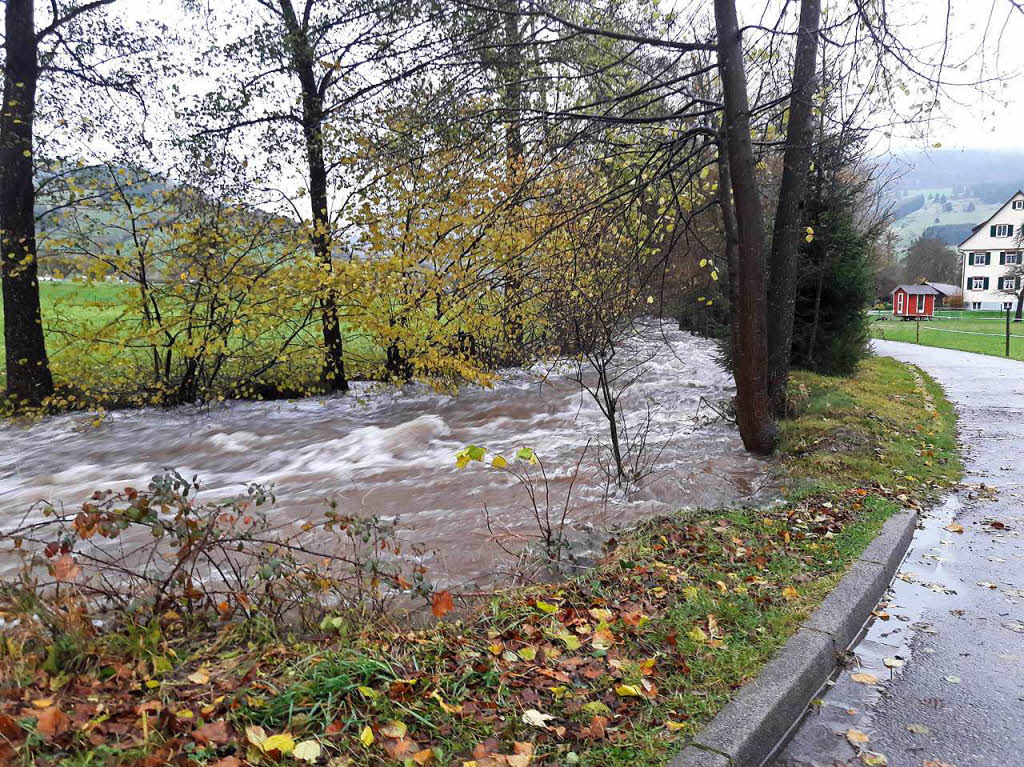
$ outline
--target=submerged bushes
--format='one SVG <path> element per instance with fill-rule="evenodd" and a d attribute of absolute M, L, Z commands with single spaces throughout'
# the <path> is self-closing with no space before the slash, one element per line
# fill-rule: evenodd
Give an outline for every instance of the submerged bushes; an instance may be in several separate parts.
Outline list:
<path fill-rule="evenodd" d="M 154 477 L 146 490 L 98 491 L 73 514 L 46 505 L 29 512 L 21 526 L 0 535 L 0 542 L 10 542 L 23 559 L 22 575 L 8 587 L 60 605 L 67 612 L 85 612 L 89 604 L 145 624 L 171 610 L 187 624 L 201 626 L 219 621 L 258 616 L 276 623 L 285 620 L 309 628 L 318 626 L 327 612 L 341 610 L 381 614 L 387 603 L 402 593 L 429 599 L 432 591 L 422 569 L 404 557 L 397 533 L 397 522 L 343 514 L 331 503 L 320 518 L 302 523 L 277 522 L 266 512 L 275 499 L 267 488 L 252 483 L 240 497 L 224 502 L 201 502 L 199 482 L 172 471 Z"/>
<path fill-rule="evenodd" d="M 40 241 L 42 316 L 57 393 L 44 404 L 47 409 L 177 404 L 231 397 L 289 397 L 345 389 L 347 380 L 421 381 L 449 391 L 464 383 L 488 385 L 502 366 L 527 364 L 554 354 L 571 356 L 592 351 L 594 330 L 621 335 L 638 313 L 647 313 L 653 285 L 668 258 L 670 233 L 659 227 L 673 203 L 654 186 L 637 192 L 613 211 L 579 208 L 579 200 L 630 175 L 628 168 L 593 169 L 526 160 L 511 168 L 488 161 L 489 145 L 439 148 L 428 133 L 412 133 L 407 145 L 380 149 L 367 143 L 344 160 L 352 173 L 365 181 L 326 232 L 272 199 L 257 199 L 241 171 L 234 187 L 218 175 L 218 167 L 191 169 L 189 184 L 176 184 L 140 168 L 109 166 L 62 169 L 62 187 L 50 190 L 54 212 L 46 214 Z M 342 338 L 343 373 L 327 364 L 327 315 L 335 316 Z M 330 264 L 317 257 L 313 243 L 330 241 Z"/>

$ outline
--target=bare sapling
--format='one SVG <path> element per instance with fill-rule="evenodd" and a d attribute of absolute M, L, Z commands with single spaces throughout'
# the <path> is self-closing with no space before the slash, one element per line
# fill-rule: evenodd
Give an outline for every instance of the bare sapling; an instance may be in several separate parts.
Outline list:
<path fill-rule="evenodd" d="M 592 443 L 588 440 L 574 465 L 564 496 L 556 497 L 553 491 L 553 478 L 546 469 L 542 460 L 531 447 L 519 447 L 511 461 L 496 453 L 486 462 L 487 449 L 473 444 L 456 453 L 456 466 L 461 469 L 475 461 L 512 477 L 525 494 L 525 505 L 535 525 L 533 533 L 523 534 L 508 530 L 497 530 L 498 524 L 485 504 L 484 513 L 491 540 L 517 562 L 515 580 L 528 580 L 527 572 L 531 563 L 559 574 L 571 558 L 571 544 L 566 529 L 573 507 L 573 493 L 583 461 Z M 513 540 L 523 541 L 525 546 L 514 547 Z"/>
<path fill-rule="evenodd" d="M 275 523 L 267 510 L 276 500 L 270 488 L 253 483 L 239 497 L 221 502 L 199 500 L 200 482 L 172 470 L 153 477 L 146 490 L 97 491 L 73 513 L 48 505 L 30 508 L 16 528 L 0 534 L 0 545 L 9 543 L 24 558 L 20 579 L 15 579 L 19 588 L 53 604 L 72 599 L 91 611 L 104 612 L 144 624 L 170 611 L 195 624 L 254 618 L 321 628 L 325 616 L 346 613 L 381 616 L 399 594 L 430 600 L 433 594 L 422 567 L 404 557 L 396 520 L 344 514 L 331 503 L 321 517 L 304 522 L 298 528 L 290 521 Z"/>

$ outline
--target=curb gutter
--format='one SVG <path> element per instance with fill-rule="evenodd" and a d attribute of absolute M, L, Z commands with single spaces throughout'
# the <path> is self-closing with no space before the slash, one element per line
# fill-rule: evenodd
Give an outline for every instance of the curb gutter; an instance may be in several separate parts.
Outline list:
<path fill-rule="evenodd" d="M 904 511 L 889 517 L 878 534 L 822 603 L 764 667 L 759 675 L 741 688 L 738 693 L 676 757 L 670 761 L 668 767 L 757 767 L 763 765 L 802 717 L 808 704 L 836 668 L 842 653 L 853 645 L 872 612 L 890 584 L 911 543 L 918 519 L 916 511 Z"/>

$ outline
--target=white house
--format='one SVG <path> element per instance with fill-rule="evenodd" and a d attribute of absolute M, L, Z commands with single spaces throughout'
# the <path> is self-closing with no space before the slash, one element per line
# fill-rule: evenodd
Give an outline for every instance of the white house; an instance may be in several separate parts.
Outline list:
<path fill-rule="evenodd" d="M 1018 278 L 1006 277 L 1006 273 L 1013 265 L 1022 263 L 1024 256 L 1024 191 L 1018 191 L 987 220 L 977 226 L 958 248 L 963 258 L 962 283 L 965 309 L 994 310 L 1004 309 L 1014 304 L 1013 297 L 1002 291 L 1009 289 L 1019 290 Z"/>

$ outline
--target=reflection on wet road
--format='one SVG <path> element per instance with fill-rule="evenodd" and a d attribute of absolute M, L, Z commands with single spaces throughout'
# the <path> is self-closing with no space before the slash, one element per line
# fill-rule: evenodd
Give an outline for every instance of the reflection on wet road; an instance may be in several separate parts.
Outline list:
<path fill-rule="evenodd" d="M 941 383 L 960 414 L 961 440 L 966 449 L 964 488 L 924 518 L 892 588 L 865 637 L 822 700 L 818 701 L 775 763 L 776 767 L 849 767 L 874 763 L 897 767 L 1014 767 L 1024 764 L 1024 537 L 1024 486 L 1021 457 L 1024 452 L 1024 363 L 941 349 L 875 341 L 877 351 L 921 366 Z"/>

